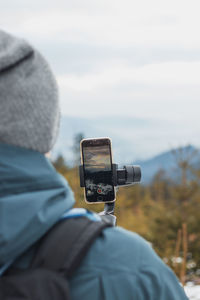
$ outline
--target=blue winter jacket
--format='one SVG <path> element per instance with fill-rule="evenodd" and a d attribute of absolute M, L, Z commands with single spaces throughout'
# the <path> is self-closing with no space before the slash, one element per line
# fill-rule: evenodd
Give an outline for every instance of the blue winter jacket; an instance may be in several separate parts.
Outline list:
<path fill-rule="evenodd" d="M 70 210 L 74 204 L 73 194 L 65 179 L 57 173 L 47 158 L 38 152 L 8 145 L 0 144 L 0 276 L 12 264 L 20 268 L 27 268 L 31 260 L 35 242 L 54 224 L 64 215 L 70 215 Z M 88 253 L 70 281 L 70 288 L 72 300 L 84 299 L 91 300 L 180 300 L 188 299 L 174 274 L 162 261 L 143 238 L 121 228 L 117 227 L 104 229 L 104 234 L 95 241 Z"/>

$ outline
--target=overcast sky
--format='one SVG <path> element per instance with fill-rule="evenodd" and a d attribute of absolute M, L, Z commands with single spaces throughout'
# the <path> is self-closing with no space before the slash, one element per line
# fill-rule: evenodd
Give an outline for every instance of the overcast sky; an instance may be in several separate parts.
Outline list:
<path fill-rule="evenodd" d="M 66 115 L 85 117 L 92 117 L 104 115 L 126 116 L 156 121 L 156 126 L 151 130 L 138 131 L 138 134 L 142 132 L 139 148 L 146 150 L 145 140 L 148 136 L 148 143 L 152 140 L 155 145 L 151 150 L 151 154 L 173 147 L 190 143 L 200 146 L 200 122 L 199 118 L 200 104 L 200 20 L 199 16 L 200 6 L 199 0 L 182 1 L 176 0 L 142 0 L 138 1 L 128 0 L 63 0 L 52 1 L 42 0 L 26 1 L 8 0 L 0 2 L 0 27 L 4 29 L 27 39 L 43 53 L 50 63 L 56 75 L 59 84 L 62 108 L 62 113 Z M 167 124 L 163 133 L 159 127 L 159 122 Z"/>

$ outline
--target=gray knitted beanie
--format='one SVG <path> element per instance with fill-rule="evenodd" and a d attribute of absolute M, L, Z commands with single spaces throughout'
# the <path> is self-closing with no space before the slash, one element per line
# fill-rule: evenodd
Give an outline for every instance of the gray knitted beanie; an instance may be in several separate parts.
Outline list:
<path fill-rule="evenodd" d="M 5 32 L 0 30 L 0 143 L 10 144 L 38 151 L 44 153 L 49 152 L 55 143 L 58 134 L 60 115 L 57 87 L 55 79 L 47 63 L 38 51 L 34 49 L 25 41 L 10 35 Z"/>

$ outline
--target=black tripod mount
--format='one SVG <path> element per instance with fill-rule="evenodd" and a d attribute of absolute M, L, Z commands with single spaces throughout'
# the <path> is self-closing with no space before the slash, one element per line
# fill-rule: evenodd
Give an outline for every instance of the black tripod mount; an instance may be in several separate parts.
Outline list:
<path fill-rule="evenodd" d="M 127 186 L 132 185 L 141 181 L 141 170 L 140 166 L 130 165 L 125 165 L 122 169 L 118 169 L 118 165 L 116 164 L 112 164 L 112 168 L 113 184 L 116 188 L 122 186 Z M 114 225 L 116 225 L 116 216 L 114 216 L 114 214 L 115 202 L 108 202 L 110 203 L 105 203 L 104 207 L 104 211 L 100 212 L 99 214 L 104 221 L 110 222 Z M 79 167 L 80 185 L 81 187 L 85 187 L 83 165 L 80 165 Z"/>

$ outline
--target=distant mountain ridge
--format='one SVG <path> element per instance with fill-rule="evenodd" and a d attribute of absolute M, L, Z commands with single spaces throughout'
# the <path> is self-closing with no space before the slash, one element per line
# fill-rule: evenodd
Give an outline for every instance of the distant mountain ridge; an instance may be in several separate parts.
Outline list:
<path fill-rule="evenodd" d="M 177 176 L 177 168 L 176 155 L 178 155 L 178 151 L 181 151 L 181 155 L 186 158 L 188 155 L 190 158 L 190 163 L 195 167 L 200 166 L 199 161 L 200 163 L 200 157 L 199 150 L 195 147 L 191 145 L 190 145 L 183 147 L 164 152 L 150 159 L 141 161 L 137 161 L 136 164 L 140 165 L 142 170 L 142 183 L 146 184 L 151 182 L 151 181 L 155 175 L 159 170 L 161 170 L 165 171 L 166 175 L 172 179 L 172 180 L 176 178 Z"/>

